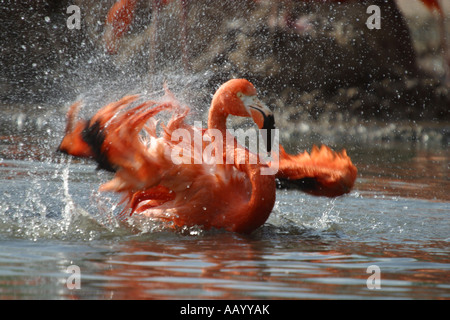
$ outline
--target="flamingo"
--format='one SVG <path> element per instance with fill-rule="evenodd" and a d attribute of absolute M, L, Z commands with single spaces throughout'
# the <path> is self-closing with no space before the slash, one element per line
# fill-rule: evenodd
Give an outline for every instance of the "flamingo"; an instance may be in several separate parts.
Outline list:
<path fill-rule="evenodd" d="M 276 165 L 277 169 L 276 175 L 278 188 L 298 189 L 309 194 L 317 196 L 336 197 L 351 192 L 357 176 L 357 169 L 345 149 L 340 152 L 335 152 L 324 144 L 319 148 L 314 145 L 310 154 L 306 151 L 293 155 L 286 152 L 282 145 L 278 145 L 279 155 Z M 109 106 L 100 111 L 90 121 L 80 120 L 75 124 L 76 112 L 81 105 L 78 101 L 68 110 L 66 132 L 61 144 L 59 150 L 76 157 L 93 158 L 97 160 L 99 168 L 114 172 L 115 171 L 98 150 L 92 147 L 99 143 L 92 139 L 97 136 L 90 133 L 94 130 L 99 131 L 100 120 L 105 117 L 101 115 L 110 108 L 114 109 L 117 107 Z M 253 113 L 253 118 L 260 129 L 267 127 L 263 119 L 259 114 Z M 145 197 L 145 192 L 134 195 L 134 203 L 131 207 L 133 212 L 138 202 Z M 130 98 L 123 98 L 118 104 L 125 105 Z M 209 115 L 214 118 L 215 114 Z"/>
<path fill-rule="evenodd" d="M 217 162 L 197 164 L 175 164 L 171 156 L 173 148 L 178 145 L 171 138 L 176 129 L 197 130 L 183 121 L 190 109 L 183 109 L 168 91 L 166 100 L 162 102 L 146 101 L 133 108 L 126 110 L 131 104 L 137 100 L 139 96 L 128 96 L 101 109 L 88 121 L 82 120 L 75 125 L 73 118 L 80 105 L 76 103 L 70 109 L 67 133 L 59 147 L 60 151 L 74 155 L 83 156 L 90 155 L 96 160 L 101 168 L 114 172 L 114 178 L 100 187 L 100 191 L 110 191 L 124 194 L 124 199 L 137 212 L 149 217 L 168 222 L 175 227 L 199 225 L 206 229 L 214 228 L 243 233 L 250 233 L 264 223 L 270 214 L 274 205 L 276 188 L 274 175 L 261 175 L 261 169 L 268 166 L 259 160 L 254 162 L 248 161 L 252 157 L 258 157 L 239 145 L 230 148 L 223 145 L 223 161 L 231 151 L 235 159 L 234 164 L 225 164 Z M 222 85 L 212 99 L 208 120 L 208 129 L 227 135 L 226 120 L 229 115 L 253 118 L 269 127 L 273 126 L 273 116 L 269 108 L 257 98 L 255 87 L 245 79 L 233 79 Z M 154 116 L 164 110 L 173 110 L 173 116 L 164 129 L 162 136 L 157 136 Z M 146 137 L 142 136 L 141 131 L 145 131 Z M 233 145 L 238 142 L 233 138 Z"/>
<path fill-rule="evenodd" d="M 195 152 L 189 152 L 190 162 L 177 164 L 168 156 L 179 143 L 172 141 L 176 129 L 187 129 L 192 135 L 199 129 L 204 140 L 213 143 L 209 130 L 217 130 L 223 137 L 230 135 L 225 125 L 228 115 L 251 117 L 260 129 L 273 129 L 273 116 L 269 108 L 257 98 L 255 87 L 245 79 L 232 79 L 221 86 L 213 96 L 208 117 L 208 130 L 196 128 L 184 123 L 190 109 L 183 109 L 168 89 L 166 99 L 161 102 L 146 101 L 129 110 L 129 105 L 138 100 L 139 96 L 127 96 L 102 108 L 89 120 L 74 121 L 81 103 L 75 102 L 68 111 L 66 133 L 58 150 L 76 157 L 89 157 L 96 160 L 100 168 L 114 173 L 114 178 L 100 187 L 100 191 L 111 191 L 124 194 L 122 202 L 128 202 L 119 216 L 124 216 L 128 210 L 171 223 L 176 227 L 199 225 L 206 229 L 215 228 L 244 233 L 250 233 L 264 223 L 270 214 L 275 200 L 275 175 L 260 173 L 270 165 L 260 161 L 259 157 L 238 144 L 233 136 L 230 148 L 229 140 L 216 150 L 224 150 L 220 160 L 229 159 L 230 149 L 234 162 L 230 164 L 219 161 L 195 164 Z M 296 155 L 290 155 L 280 146 L 278 177 L 292 183 L 303 184 L 303 190 L 315 195 L 337 196 L 350 191 L 356 178 L 357 170 L 345 152 L 337 153 L 325 146 L 314 148 L 310 155 L 306 152 Z M 163 135 L 158 137 L 156 133 L 156 123 L 154 117 L 163 110 L 171 110 L 175 113 L 164 129 Z M 147 135 L 142 137 L 141 131 Z"/>
<path fill-rule="evenodd" d="M 106 50 L 109 54 L 113 54 L 117 53 L 120 38 L 126 33 L 134 18 L 134 13 L 138 0 L 118 0 L 110 9 L 107 15 L 105 27 L 104 39 Z M 181 36 L 182 58 L 183 64 L 186 71 L 189 67 L 187 37 L 187 27 L 186 23 L 187 15 L 187 6 L 188 0 L 180 0 L 180 14 L 179 19 L 181 23 Z M 158 30 L 159 18 L 162 8 L 172 2 L 172 0 L 152 0 L 152 10 L 153 14 L 152 21 L 152 33 L 150 37 L 150 46 L 153 50 L 157 43 L 156 31 Z M 151 64 L 153 67 L 155 58 L 154 53 L 151 53 L 150 58 Z"/>
<path fill-rule="evenodd" d="M 276 177 L 279 181 L 278 187 L 286 187 L 297 188 L 307 193 L 318 196 L 336 197 L 344 194 L 350 192 L 353 187 L 357 174 L 357 169 L 347 154 L 345 149 L 340 152 L 335 152 L 323 144 L 319 149 L 314 145 L 310 154 L 306 151 L 293 155 L 286 152 L 283 146 L 279 145 L 279 157 L 277 165 L 278 169 Z M 99 164 L 99 168 L 114 172 L 110 164 L 102 160 L 101 153 L 95 153 L 92 147 L 95 143 L 88 133 L 95 129 L 99 131 L 99 126 L 102 112 L 114 106 L 110 105 L 101 110 L 90 121 L 80 120 L 75 123 L 75 119 L 77 115 L 77 111 L 80 107 L 80 102 L 76 102 L 69 109 L 67 116 L 67 123 L 64 137 L 59 147 L 59 150 L 76 157 L 87 158 L 95 158 Z M 255 120 L 259 128 L 264 128 L 264 122 L 258 114 L 254 114 Z M 129 97 L 123 99 L 116 103 L 124 105 L 128 102 Z"/>

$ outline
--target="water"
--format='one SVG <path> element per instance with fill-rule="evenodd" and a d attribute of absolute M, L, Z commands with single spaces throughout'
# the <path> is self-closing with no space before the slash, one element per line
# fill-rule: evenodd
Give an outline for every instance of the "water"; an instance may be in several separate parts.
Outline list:
<path fill-rule="evenodd" d="M 425 146 L 411 142 L 399 144 L 389 143 L 376 146 L 346 145 L 359 170 L 356 186 L 350 194 L 334 199 L 309 196 L 294 190 L 278 190 L 275 208 L 266 224 L 248 236 L 219 231 L 203 231 L 195 227 L 174 233 L 153 222 L 136 216 L 125 222 L 117 221 L 113 216 L 120 211 L 115 195 L 97 193 L 98 186 L 109 178 L 108 173 L 97 172 L 93 163 L 66 158 L 53 152 L 62 134 L 58 125 L 54 125 L 50 134 L 6 134 L 1 137 L 0 148 L 0 299 L 378 299 L 450 299 L 450 208 L 449 151 L 445 145 Z M 368 267 L 376 265 L 380 272 L 380 289 L 373 288 L 375 282 L 367 281 L 372 274 Z M 79 283 L 71 278 L 71 266 L 78 266 L 80 271 Z"/>
<path fill-rule="evenodd" d="M 392 123 L 384 126 L 366 122 L 362 125 L 345 120 L 346 109 L 354 109 L 355 114 L 379 116 L 400 113 L 405 117 L 445 116 L 446 88 L 436 85 L 434 80 L 411 78 L 406 86 L 389 79 L 390 66 L 396 66 L 391 74 L 409 74 L 410 59 L 396 59 L 411 56 L 402 38 L 395 40 L 404 30 L 396 25 L 378 41 L 364 37 L 366 6 L 341 12 L 334 6 L 324 5 L 319 10 L 303 8 L 305 26 L 313 29 L 300 36 L 288 31 L 277 42 L 266 34 L 274 22 L 257 21 L 259 15 L 272 19 L 274 15 L 257 11 L 254 17 L 242 17 L 245 7 L 223 10 L 228 5 L 192 10 L 190 18 L 197 21 L 189 26 L 190 60 L 199 71 L 195 76 L 182 73 L 178 15 L 168 11 L 162 13 L 156 54 L 147 42 L 151 16 L 148 8 L 141 8 L 122 52 L 114 58 L 104 52 L 102 39 L 105 19 L 109 7 L 106 3 L 81 1 L 82 29 L 67 30 L 67 1 L 37 2 L 1 6 L 5 57 L 1 76 L 0 137 L 0 299 L 450 299 L 450 158 L 448 122 L 441 124 L 445 130 L 415 130 L 412 122 L 398 128 Z M 276 119 L 282 139 L 292 138 L 291 147 L 311 148 L 312 143 L 342 144 L 354 161 L 359 171 L 356 186 L 350 194 L 334 199 L 313 197 L 294 190 L 278 190 L 275 208 L 266 224 L 248 236 L 219 231 L 203 231 L 194 227 L 175 233 L 152 221 L 136 216 L 120 222 L 114 217 L 120 210 L 117 195 L 97 193 L 98 186 L 109 179 L 109 173 L 96 171 L 93 163 L 68 158 L 55 153 L 64 131 L 64 106 L 81 97 L 87 103 L 81 115 L 91 115 L 102 105 L 125 94 L 160 95 L 164 81 L 189 106 L 205 106 L 192 111 L 197 120 L 204 120 L 214 87 L 230 77 L 243 74 L 252 75 L 266 88 L 258 89 L 285 119 Z M 419 48 L 418 61 L 433 73 L 442 69 L 436 53 L 438 34 L 425 30 L 422 21 L 411 31 Z M 314 124 L 304 122 L 292 132 L 282 126 L 295 126 L 292 120 L 328 107 L 340 113 L 335 117 L 323 117 L 325 125 L 305 139 Z M 398 57 L 386 56 L 385 43 L 401 43 Z M 326 102 L 328 88 L 347 83 L 357 87 L 340 89 Z M 367 75 L 374 83 L 359 83 L 359 77 L 348 77 L 347 69 L 356 75 Z M 372 282 L 372 266 L 378 266 L 380 283 Z M 152 54 L 160 65 L 151 66 Z M 299 41 L 296 48 L 288 39 Z M 218 39 L 210 38 L 216 29 Z M 361 100 L 369 105 L 361 109 Z"/>

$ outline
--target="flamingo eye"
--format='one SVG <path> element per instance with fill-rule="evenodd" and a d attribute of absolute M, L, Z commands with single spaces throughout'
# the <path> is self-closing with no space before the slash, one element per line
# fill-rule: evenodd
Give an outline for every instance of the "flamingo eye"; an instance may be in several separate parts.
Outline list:
<path fill-rule="evenodd" d="M 243 94 L 242 92 L 238 92 L 237 95 L 238 98 L 242 98 Z"/>

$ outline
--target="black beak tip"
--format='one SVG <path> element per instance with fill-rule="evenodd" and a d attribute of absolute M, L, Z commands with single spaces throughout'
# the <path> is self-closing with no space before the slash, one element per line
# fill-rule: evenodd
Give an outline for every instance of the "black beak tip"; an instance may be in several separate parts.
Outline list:
<path fill-rule="evenodd" d="M 271 114 L 269 115 L 264 115 L 264 121 L 262 129 L 270 130 L 275 129 L 275 120 L 273 115 Z"/>
<path fill-rule="evenodd" d="M 266 148 L 267 152 L 270 153 L 272 149 L 272 130 L 275 129 L 275 120 L 273 114 L 269 114 L 271 115 L 264 115 L 264 121 L 262 129 L 265 129 L 267 133 Z"/>

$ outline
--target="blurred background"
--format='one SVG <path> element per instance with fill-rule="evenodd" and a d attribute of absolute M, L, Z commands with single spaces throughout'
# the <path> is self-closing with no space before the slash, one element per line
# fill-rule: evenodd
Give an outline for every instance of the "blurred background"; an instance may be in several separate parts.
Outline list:
<path fill-rule="evenodd" d="M 424 134 L 447 144 L 450 103 L 448 65 L 448 50 L 444 46 L 450 27 L 449 17 L 450 1 L 438 1 L 443 11 L 427 7 L 421 0 L 329 1 L 232 1 L 214 1 L 210 0 L 182 1 L 135 1 L 132 21 L 117 43 L 114 54 L 107 51 L 105 42 L 106 16 L 116 1 L 52 0 L 22 1 L 0 0 L 0 96 L 1 124 L 3 132 L 19 129 L 42 130 L 50 117 L 61 119 L 69 104 L 78 99 L 93 100 L 88 110 L 93 112 L 112 99 L 131 92 L 150 92 L 161 89 L 163 81 L 167 81 L 172 90 L 191 106 L 200 106 L 200 113 L 204 113 L 215 90 L 221 83 L 233 77 L 245 77 L 256 85 L 261 95 L 276 113 L 277 128 L 283 128 L 284 140 L 299 135 L 320 135 L 320 140 L 346 139 L 350 133 L 352 139 L 365 135 L 369 138 L 419 139 Z M 367 6 L 377 4 L 381 10 L 381 29 L 370 29 L 365 25 L 368 18 Z M 66 20 L 72 15 L 66 11 L 71 4 L 80 7 L 80 29 L 68 29 Z"/>

